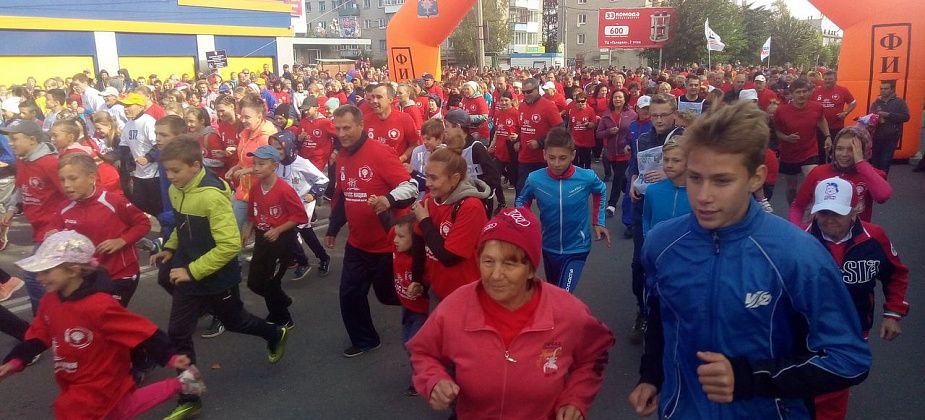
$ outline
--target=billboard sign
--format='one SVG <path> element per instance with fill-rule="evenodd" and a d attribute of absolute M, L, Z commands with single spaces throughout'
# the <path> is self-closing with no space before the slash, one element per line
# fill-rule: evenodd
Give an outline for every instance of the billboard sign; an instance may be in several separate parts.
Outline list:
<path fill-rule="evenodd" d="M 599 9 L 598 48 L 634 49 L 643 48 L 661 48 L 669 40 L 676 16 L 674 8 L 624 8 L 620 9 Z"/>

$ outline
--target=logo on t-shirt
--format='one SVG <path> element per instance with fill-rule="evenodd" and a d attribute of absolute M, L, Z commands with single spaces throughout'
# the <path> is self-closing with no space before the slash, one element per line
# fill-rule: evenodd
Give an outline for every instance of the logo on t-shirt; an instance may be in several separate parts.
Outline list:
<path fill-rule="evenodd" d="M 530 118 L 532 122 L 537 123 L 539 123 L 541 120 L 541 116 L 538 114 L 532 114 Z"/>
<path fill-rule="evenodd" d="M 269 208 L 269 213 L 272 217 L 276 218 L 280 216 L 281 212 L 281 207 L 279 206 L 273 206 Z"/>
<path fill-rule="evenodd" d="M 373 172 L 369 166 L 362 166 L 359 170 L 359 178 L 364 181 L 366 182 L 370 181 L 373 175 Z"/>
<path fill-rule="evenodd" d="M 312 133 L 313 136 L 317 137 L 321 137 L 322 133 L 320 129 L 314 129 Z"/>
<path fill-rule="evenodd" d="M 93 333 L 89 330 L 83 327 L 76 327 L 74 328 L 70 328 L 65 331 L 64 336 L 65 342 L 71 346 L 78 349 L 83 349 L 92 344 L 93 338 Z"/>
<path fill-rule="evenodd" d="M 446 238 L 448 235 L 453 224 L 449 221 L 444 221 L 440 226 L 440 233 L 442 237 Z"/>
<path fill-rule="evenodd" d="M 513 125 L 514 125 L 514 123 L 513 119 L 509 118 L 507 118 L 505 122 L 505 124 L 510 126 Z"/>
<path fill-rule="evenodd" d="M 394 140 L 398 138 L 400 134 L 399 130 L 393 128 L 388 131 L 388 136 L 389 138 Z"/>
<path fill-rule="evenodd" d="M 544 374 L 549 375 L 555 374 L 558 372 L 559 368 L 557 364 L 558 358 L 562 353 L 563 349 L 561 343 L 557 342 L 550 342 L 544 344 L 540 354 L 538 363 L 542 368 Z"/>

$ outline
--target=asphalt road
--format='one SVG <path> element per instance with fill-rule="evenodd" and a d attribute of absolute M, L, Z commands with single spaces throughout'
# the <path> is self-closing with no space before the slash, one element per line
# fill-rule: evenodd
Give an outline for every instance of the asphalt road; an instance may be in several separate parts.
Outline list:
<path fill-rule="evenodd" d="M 410 367 L 400 339 L 400 313 L 398 307 L 384 307 L 371 298 L 374 317 L 384 342 L 382 348 L 352 360 L 341 357 L 341 351 L 349 345 L 338 311 L 338 288 L 345 231 L 341 233 L 330 276 L 321 279 L 314 270 L 305 280 L 286 281 L 284 287 L 295 301 L 292 310 L 297 326 L 289 342 L 285 358 L 276 366 L 267 365 L 263 341 L 230 333 L 214 339 L 196 339 L 199 364 L 209 388 L 201 419 L 265 418 L 270 419 L 446 419 L 446 413 L 433 413 L 422 399 L 403 396 L 410 379 Z M 912 307 L 911 316 L 901 324 L 905 333 L 892 343 L 871 339 L 875 365 L 867 381 L 853 389 L 849 411 L 850 419 L 925 418 L 925 399 L 921 399 L 925 361 L 919 352 L 925 345 L 920 308 L 925 307 L 923 288 L 918 282 L 925 269 L 925 246 L 920 245 L 925 233 L 922 215 L 925 193 L 925 175 L 912 173 L 910 165 L 896 165 L 890 179 L 895 190 L 891 202 L 875 207 L 874 221 L 884 226 L 911 272 L 908 299 Z M 622 226 L 616 217 L 607 222 L 616 239 L 612 248 L 596 243 L 576 293 L 617 336 L 617 345 L 612 349 L 604 385 L 591 411 L 589 418 L 623 419 L 635 417 L 625 400 L 636 381 L 640 347 L 629 344 L 628 335 L 636 309 L 630 286 L 631 241 L 621 239 Z M 46 354 L 38 364 L 0 384 L 0 419 L 51 418 L 51 404 L 58 391 L 53 379 L 50 356 Z M 166 327 L 170 299 L 156 284 L 152 274 L 146 274 L 129 308 Z M 0 266 L 7 270 L 30 250 L 27 228 L 18 227 L 11 234 L 12 245 L 0 255 Z M 262 301 L 241 286 L 247 308 L 259 316 L 266 315 Z M 26 318 L 30 314 L 23 298 L 24 289 L 4 304 Z M 169 412 L 173 403 L 164 403 L 143 418 L 157 419 Z M 772 201 L 778 214 L 786 213 L 781 187 Z M 8 336 L 0 336 L 0 353 L 4 353 L 15 344 Z M 150 378 L 166 378 L 173 373 L 163 368 Z"/>

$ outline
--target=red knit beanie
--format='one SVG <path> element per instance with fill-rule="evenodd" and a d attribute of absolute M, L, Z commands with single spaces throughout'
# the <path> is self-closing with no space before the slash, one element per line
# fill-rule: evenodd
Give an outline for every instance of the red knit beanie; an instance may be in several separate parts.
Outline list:
<path fill-rule="evenodd" d="M 479 247 L 488 240 L 498 240 L 508 242 L 524 250 L 535 269 L 539 269 L 541 261 L 542 240 L 541 229 L 539 221 L 529 209 L 521 207 L 505 209 L 498 214 L 487 223 L 483 229 L 479 241 Z"/>

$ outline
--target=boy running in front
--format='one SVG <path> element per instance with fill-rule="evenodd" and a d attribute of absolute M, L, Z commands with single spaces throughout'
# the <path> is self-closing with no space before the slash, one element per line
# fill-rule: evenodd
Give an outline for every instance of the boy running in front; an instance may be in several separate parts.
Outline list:
<path fill-rule="evenodd" d="M 593 226 L 594 240 L 606 239 L 610 247 L 610 236 L 605 224 L 605 197 L 606 186 L 591 169 L 579 168 L 572 164 L 576 154 L 575 144 L 566 128 L 556 127 L 546 136 L 544 154 L 547 167 L 530 173 L 516 202 L 516 207 L 530 207 L 533 200 L 537 200 L 543 234 L 543 260 L 547 281 L 571 292 L 575 291 L 585 262 L 591 248 L 591 232 Z M 593 198 L 593 206 L 589 206 L 589 197 Z"/>

